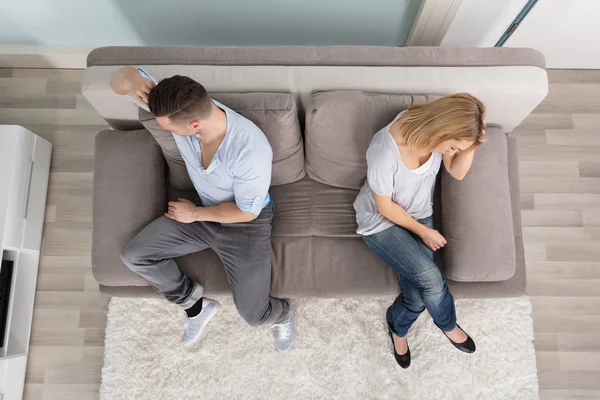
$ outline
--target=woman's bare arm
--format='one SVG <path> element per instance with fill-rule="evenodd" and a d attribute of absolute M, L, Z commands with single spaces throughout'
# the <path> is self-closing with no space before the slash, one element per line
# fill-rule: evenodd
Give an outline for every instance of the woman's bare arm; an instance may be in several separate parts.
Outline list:
<path fill-rule="evenodd" d="M 471 168 L 474 157 L 474 152 L 478 145 L 474 144 L 466 149 L 452 156 L 443 155 L 443 160 L 444 166 L 450 175 L 454 178 L 458 180 L 462 180 L 466 175 Z"/>
<path fill-rule="evenodd" d="M 447 244 L 446 240 L 437 230 L 429 228 L 426 226 L 420 223 L 411 216 L 399 205 L 393 202 L 392 196 L 381 196 L 373 193 L 377 209 L 386 218 L 396 224 L 418 235 L 428 247 L 435 251 Z"/>

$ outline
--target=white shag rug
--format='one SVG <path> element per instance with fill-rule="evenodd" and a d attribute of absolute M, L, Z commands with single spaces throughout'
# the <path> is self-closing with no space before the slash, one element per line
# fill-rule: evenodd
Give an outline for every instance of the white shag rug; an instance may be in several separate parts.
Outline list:
<path fill-rule="evenodd" d="M 277 353 L 268 327 L 249 327 L 238 315 L 230 299 L 218 299 L 223 305 L 218 315 L 211 321 L 199 342 L 187 349 L 180 344 L 185 317 L 181 309 L 163 300 L 114 298 L 110 301 L 105 343 L 105 356 L 100 395 L 101 400 L 170 400 L 287 399 L 424 399 L 428 400 L 481 399 L 538 399 L 538 386 L 530 300 L 526 297 L 512 299 L 456 300 L 459 323 L 475 339 L 477 352 L 470 355 L 459 352 L 435 326 L 426 312 L 413 324 L 408 336 L 412 354 L 412 365 L 405 371 L 395 363 L 384 317 L 386 309 L 393 299 L 300 299 L 292 301 L 296 314 L 296 337 L 294 349 L 285 356 Z"/>

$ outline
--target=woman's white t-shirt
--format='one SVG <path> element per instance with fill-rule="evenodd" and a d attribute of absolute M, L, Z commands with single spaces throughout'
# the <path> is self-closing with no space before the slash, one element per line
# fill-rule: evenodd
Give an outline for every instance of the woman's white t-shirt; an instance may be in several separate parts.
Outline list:
<path fill-rule="evenodd" d="M 392 200 L 399 205 L 410 215 L 417 220 L 429 217 L 433 214 L 433 193 L 437 174 L 440 168 L 443 156 L 439 153 L 432 153 L 429 159 L 422 165 L 416 169 L 410 170 L 403 161 L 396 142 L 390 133 L 390 127 L 401 117 L 401 112 L 392 122 L 375 134 L 370 143 L 367 153 L 367 161 L 368 167 L 367 178 L 354 204 L 358 226 L 357 233 L 361 235 L 370 235 L 383 231 L 395 224 L 380 214 L 376 207 L 373 192 L 381 196 L 387 196 L 392 195 Z"/>

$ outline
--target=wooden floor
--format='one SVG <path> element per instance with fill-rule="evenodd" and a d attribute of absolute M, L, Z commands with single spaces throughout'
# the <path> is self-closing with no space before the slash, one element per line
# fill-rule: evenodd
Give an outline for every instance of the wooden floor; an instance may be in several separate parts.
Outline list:
<path fill-rule="evenodd" d="M 542 399 L 600 399 L 600 71 L 564 71 L 550 71 L 550 95 L 518 129 L 521 176 L 521 201 L 528 273 L 528 292 L 533 303 L 535 342 Z M 93 140 L 96 133 L 108 126 L 78 93 L 82 70 L 46 70 L 0 69 L 0 124 L 21 124 L 54 144 L 42 253 L 33 324 L 25 394 L 26 399 L 78 400 L 97 399 L 103 356 L 103 341 L 108 300 L 98 293 L 90 268 L 92 213 Z"/>

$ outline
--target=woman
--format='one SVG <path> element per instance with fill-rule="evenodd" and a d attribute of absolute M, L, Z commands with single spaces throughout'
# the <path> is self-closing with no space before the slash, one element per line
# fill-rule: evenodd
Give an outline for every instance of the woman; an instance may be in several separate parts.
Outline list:
<path fill-rule="evenodd" d="M 405 369 L 410 365 L 410 352 L 406 337 L 409 328 L 426 308 L 435 323 L 458 349 L 468 353 L 475 352 L 475 343 L 456 323 L 454 300 L 448 289 L 446 282 L 434 262 L 434 252 L 445 246 L 447 241 L 432 225 L 432 200 L 436 176 L 442 162 L 452 177 L 460 180 L 464 178 L 471 166 L 475 149 L 485 141 L 485 106 L 477 99 L 465 92 L 444 97 L 432 102 L 413 105 L 399 115 L 388 125 L 374 135 L 367 152 L 368 171 L 366 181 L 354 203 L 359 233 L 369 247 L 387 264 L 399 274 L 401 293 L 387 311 L 387 321 L 397 363 Z"/>

